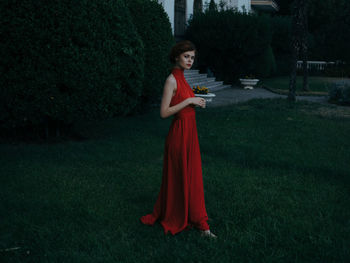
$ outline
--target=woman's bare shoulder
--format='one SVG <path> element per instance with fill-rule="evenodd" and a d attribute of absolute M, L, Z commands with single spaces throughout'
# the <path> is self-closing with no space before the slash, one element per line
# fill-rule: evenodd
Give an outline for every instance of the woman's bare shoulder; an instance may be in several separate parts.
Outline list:
<path fill-rule="evenodd" d="M 171 74 L 167 77 L 166 82 L 166 83 L 173 84 L 171 85 L 176 85 L 176 80 L 173 74 Z"/>
<path fill-rule="evenodd" d="M 169 88 L 175 91 L 177 89 L 177 85 L 175 77 L 174 78 L 173 74 L 170 74 L 167 78 L 165 82 L 165 83 L 164 87 L 169 89 Z"/>

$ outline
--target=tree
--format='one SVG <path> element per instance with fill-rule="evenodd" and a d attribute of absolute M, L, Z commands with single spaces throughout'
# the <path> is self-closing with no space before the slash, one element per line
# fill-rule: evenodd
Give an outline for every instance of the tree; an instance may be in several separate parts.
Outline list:
<path fill-rule="evenodd" d="M 350 61 L 350 50 L 348 47 L 350 40 L 350 0 L 307 0 L 308 27 L 309 35 L 313 41 L 310 44 L 308 48 L 309 57 L 313 60 L 318 60 L 333 61 L 340 60 L 349 63 Z M 275 0 L 279 6 L 279 10 L 276 15 L 291 16 L 293 11 L 293 0 Z"/>
<path fill-rule="evenodd" d="M 211 0 L 209 6 L 209 11 L 217 11 L 217 6 L 214 0 Z"/>
<path fill-rule="evenodd" d="M 194 3 L 194 9 L 193 7 L 194 11 L 193 12 L 195 16 L 197 13 L 202 13 L 203 11 L 203 7 L 202 0 L 195 0 Z"/>
<path fill-rule="evenodd" d="M 293 0 L 275 0 L 278 5 L 279 8 L 278 15 L 290 15 L 291 13 L 291 9 L 293 2 Z"/>
<path fill-rule="evenodd" d="M 224 9 L 227 7 L 227 3 L 225 1 L 221 0 L 220 0 L 219 5 L 220 11 L 226 10 Z"/>
<path fill-rule="evenodd" d="M 292 37 L 291 46 L 292 50 L 291 67 L 290 75 L 289 92 L 288 99 L 295 102 L 296 78 L 297 64 L 298 56 L 302 55 L 303 61 L 303 71 L 304 75 L 303 82 L 303 90 L 308 90 L 307 63 L 307 12 L 308 0 L 295 0 L 292 7 Z"/>
<path fill-rule="evenodd" d="M 301 38 L 300 42 L 301 48 L 301 54 L 303 62 L 303 85 L 302 89 L 303 91 L 307 91 L 309 90 L 308 83 L 308 70 L 307 66 L 308 56 L 308 0 L 304 0 L 303 2 L 302 0 L 302 7 L 301 13 L 302 11 L 301 18 L 301 27 L 302 25 L 301 34 Z"/>
<path fill-rule="evenodd" d="M 314 42 L 317 43 L 310 51 L 310 55 L 312 55 L 313 59 L 320 60 L 333 61 L 340 60 L 350 64 L 350 49 L 348 48 L 350 40 L 350 1 L 346 0 L 324 0 L 320 1 L 314 0 L 309 0 L 309 31 L 313 34 Z"/>

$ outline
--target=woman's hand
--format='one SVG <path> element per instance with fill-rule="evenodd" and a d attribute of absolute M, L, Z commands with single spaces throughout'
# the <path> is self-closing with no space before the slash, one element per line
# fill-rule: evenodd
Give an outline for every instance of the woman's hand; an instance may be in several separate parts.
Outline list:
<path fill-rule="evenodd" d="M 205 108 L 206 104 L 206 100 L 204 98 L 198 97 L 190 97 L 192 98 L 188 98 L 189 102 L 189 104 L 191 104 L 202 107 L 203 108 Z"/>

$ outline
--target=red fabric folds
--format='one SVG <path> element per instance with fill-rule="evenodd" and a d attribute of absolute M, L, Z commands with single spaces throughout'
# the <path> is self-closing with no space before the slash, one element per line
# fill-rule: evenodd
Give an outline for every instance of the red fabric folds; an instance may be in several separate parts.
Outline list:
<path fill-rule="evenodd" d="M 161 187 L 152 213 L 141 217 L 140 219 L 143 224 L 152 225 L 158 220 L 163 227 L 165 235 L 169 232 L 174 235 L 187 228 L 195 227 L 202 230 L 208 230 L 209 226 L 207 222 L 208 218 L 205 206 L 200 150 L 196 123 L 194 106 L 190 105 L 175 114 L 171 124 L 165 141 L 163 165 L 162 180 Z M 184 77 L 184 70 L 175 68 L 171 71 L 177 82 L 177 90 L 175 96 L 171 99 L 170 107 L 177 104 L 189 97 L 194 97 L 194 93 Z"/>

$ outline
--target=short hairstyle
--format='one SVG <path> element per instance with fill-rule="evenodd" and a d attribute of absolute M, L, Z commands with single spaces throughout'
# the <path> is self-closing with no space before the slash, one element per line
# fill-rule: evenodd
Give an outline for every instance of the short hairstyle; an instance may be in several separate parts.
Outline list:
<path fill-rule="evenodd" d="M 176 64 L 176 57 L 177 57 L 183 53 L 189 51 L 195 51 L 196 53 L 196 48 L 194 44 L 190 41 L 186 40 L 184 40 L 177 43 L 173 46 L 169 55 L 170 62 L 173 64 Z"/>

